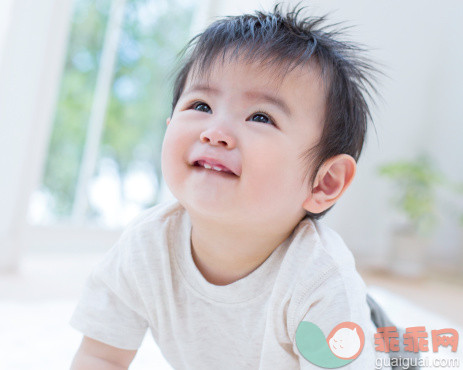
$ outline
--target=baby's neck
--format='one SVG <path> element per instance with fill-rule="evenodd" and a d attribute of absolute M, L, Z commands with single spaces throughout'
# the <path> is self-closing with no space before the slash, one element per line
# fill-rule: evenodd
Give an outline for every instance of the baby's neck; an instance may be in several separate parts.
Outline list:
<path fill-rule="evenodd" d="M 266 228 L 252 228 L 246 227 L 240 228 L 214 223 L 209 220 L 204 220 L 199 217 L 191 217 L 192 225 L 191 244 L 192 254 L 195 264 L 206 280 L 215 285 L 225 285 L 230 284 L 248 275 L 263 263 L 270 255 L 291 233 L 293 229 L 270 230 Z"/>

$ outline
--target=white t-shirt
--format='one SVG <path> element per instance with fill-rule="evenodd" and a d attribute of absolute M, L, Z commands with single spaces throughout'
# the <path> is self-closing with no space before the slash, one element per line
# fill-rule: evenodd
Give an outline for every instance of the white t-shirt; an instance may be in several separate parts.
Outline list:
<path fill-rule="evenodd" d="M 374 335 L 375 329 L 366 300 L 366 286 L 356 271 L 353 256 L 337 233 L 318 222 L 304 218 L 288 238 L 255 270 L 240 280 L 225 286 L 213 285 L 204 278 L 193 261 L 191 251 L 191 222 L 187 212 L 176 200 L 149 208 L 138 216 L 125 230 L 117 243 L 111 248 L 86 281 L 83 293 L 70 321 L 71 325 L 87 336 L 113 346 L 125 349 L 138 349 L 148 328 L 166 359 L 176 369 L 270 369 L 274 370 L 305 369 L 321 369 L 308 361 L 299 353 L 295 340 L 296 329 L 302 320 L 314 323 L 321 329 L 326 338 L 334 327 L 342 322 L 351 321 L 359 324 L 365 334 L 365 345 L 359 357 L 341 369 L 373 369 L 375 364 Z"/>

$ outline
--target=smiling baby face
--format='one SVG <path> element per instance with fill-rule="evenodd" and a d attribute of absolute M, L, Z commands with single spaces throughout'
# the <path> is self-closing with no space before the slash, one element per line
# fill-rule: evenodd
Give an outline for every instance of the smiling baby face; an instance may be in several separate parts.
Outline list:
<path fill-rule="evenodd" d="M 281 79 L 277 78 L 274 70 L 263 68 L 263 63 L 255 62 L 251 63 L 238 59 L 222 63 L 214 63 L 207 79 L 189 75 L 168 125 L 163 144 L 162 159 L 162 169 L 166 182 L 173 194 L 188 211 L 233 222 L 252 222 L 255 226 L 264 225 L 270 226 L 280 223 L 296 223 L 306 214 L 302 203 L 310 195 L 308 180 L 307 165 L 303 154 L 317 143 L 321 135 L 325 104 L 325 94 L 316 68 L 296 68 Z"/>

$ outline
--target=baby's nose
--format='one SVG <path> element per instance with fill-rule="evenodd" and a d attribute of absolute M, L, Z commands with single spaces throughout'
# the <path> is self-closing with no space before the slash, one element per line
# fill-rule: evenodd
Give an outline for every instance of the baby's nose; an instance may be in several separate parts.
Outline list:
<path fill-rule="evenodd" d="M 234 148 L 236 144 L 236 140 L 232 135 L 225 133 L 222 129 L 218 128 L 212 127 L 201 133 L 200 137 L 200 141 L 204 143 L 208 143 L 212 145 L 219 146 L 223 146 L 229 148 Z"/>

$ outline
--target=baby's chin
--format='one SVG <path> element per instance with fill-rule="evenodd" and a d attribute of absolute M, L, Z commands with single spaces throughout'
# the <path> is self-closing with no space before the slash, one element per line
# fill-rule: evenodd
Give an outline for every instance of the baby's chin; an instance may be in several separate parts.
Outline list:
<path fill-rule="evenodd" d="M 202 199 L 183 199 L 178 199 L 180 204 L 186 209 L 190 216 L 197 217 L 208 220 L 212 222 L 234 223 L 238 220 L 241 219 L 239 210 L 236 203 L 223 201 L 222 202 L 206 201 Z"/>

